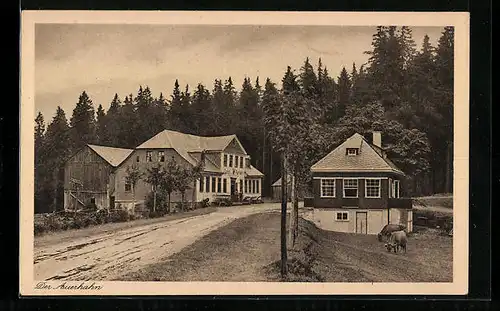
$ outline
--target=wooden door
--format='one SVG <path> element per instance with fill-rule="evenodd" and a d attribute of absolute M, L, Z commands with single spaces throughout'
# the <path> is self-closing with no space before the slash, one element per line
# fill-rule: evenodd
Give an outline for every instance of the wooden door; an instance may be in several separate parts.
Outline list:
<path fill-rule="evenodd" d="M 367 234 L 367 212 L 356 212 L 356 233 L 365 234 Z"/>

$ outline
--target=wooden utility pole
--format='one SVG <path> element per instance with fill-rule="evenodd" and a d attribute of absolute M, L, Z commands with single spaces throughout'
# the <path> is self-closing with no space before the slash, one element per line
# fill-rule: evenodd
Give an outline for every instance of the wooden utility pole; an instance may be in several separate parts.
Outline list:
<path fill-rule="evenodd" d="M 281 208 L 281 275 L 284 279 L 287 275 L 287 259 L 286 226 L 287 202 L 287 185 L 285 181 L 287 180 L 286 165 L 286 155 L 283 151 L 281 162 L 282 180 L 282 185 L 281 189 L 282 193 Z"/>

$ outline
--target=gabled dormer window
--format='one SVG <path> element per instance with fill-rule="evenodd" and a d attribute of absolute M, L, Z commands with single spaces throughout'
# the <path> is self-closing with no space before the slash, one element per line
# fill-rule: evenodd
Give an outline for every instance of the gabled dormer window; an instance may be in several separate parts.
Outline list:
<path fill-rule="evenodd" d="M 359 154 L 359 149 L 357 148 L 347 148 L 346 153 L 349 156 L 355 156 Z"/>

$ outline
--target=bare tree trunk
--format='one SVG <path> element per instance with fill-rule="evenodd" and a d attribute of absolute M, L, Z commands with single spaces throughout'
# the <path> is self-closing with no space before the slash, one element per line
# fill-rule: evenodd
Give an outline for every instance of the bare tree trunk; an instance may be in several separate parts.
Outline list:
<path fill-rule="evenodd" d="M 153 193 L 153 212 L 156 212 L 156 196 L 157 194 L 156 187 Z"/>
<path fill-rule="evenodd" d="M 133 199 L 132 214 L 135 215 L 135 185 L 132 185 L 132 191 Z"/>
<path fill-rule="evenodd" d="M 169 191 L 168 196 L 168 200 L 167 213 L 170 214 L 171 212 L 171 194 Z"/>
<path fill-rule="evenodd" d="M 54 183 L 53 196 L 53 212 L 55 213 L 57 210 L 57 199 L 58 181 L 58 177 L 56 173 L 54 173 L 53 176 Z M 75 204 L 75 209 L 76 207 L 76 202 Z"/>
<path fill-rule="evenodd" d="M 289 228 L 289 246 L 292 250 L 294 248 L 297 235 L 298 223 L 298 203 L 296 187 L 296 179 L 294 174 L 292 174 L 291 179 L 291 191 L 292 207 L 290 215 Z M 287 187 L 288 189 L 288 183 L 286 183 Z M 282 183 L 283 185 L 283 180 Z"/>
<path fill-rule="evenodd" d="M 281 277 L 284 278 L 287 276 L 287 262 L 286 229 L 286 225 L 287 203 L 287 188 L 284 182 L 286 179 L 286 157 L 283 153 L 282 158 L 281 170 L 282 172 L 282 184 L 281 191 L 282 189 L 281 212 Z"/>
<path fill-rule="evenodd" d="M 197 189 L 196 180 L 194 180 L 193 185 L 192 200 L 191 205 L 191 209 L 193 210 L 195 209 L 196 197 L 196 193 Z"/>

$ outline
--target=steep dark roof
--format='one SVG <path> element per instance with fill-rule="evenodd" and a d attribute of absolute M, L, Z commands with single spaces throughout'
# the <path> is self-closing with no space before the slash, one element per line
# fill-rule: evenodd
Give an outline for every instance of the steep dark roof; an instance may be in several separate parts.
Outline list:
<path fill-rule="evenodd" d="M 403 175 L 405 174 L 391 162 L 387 157 L 383 156 L 382 150 L 377 150 L 377 147 L 370 145 L 362 135 L 355 133 L 343 143 L 332 151 L 327 155 L 316 163 L 311 168 L 311 172 L 390 172 Z M 348 156 L 346 153 L 346 148 L 359 148 L 359 154 L 355 156 Z"/>

